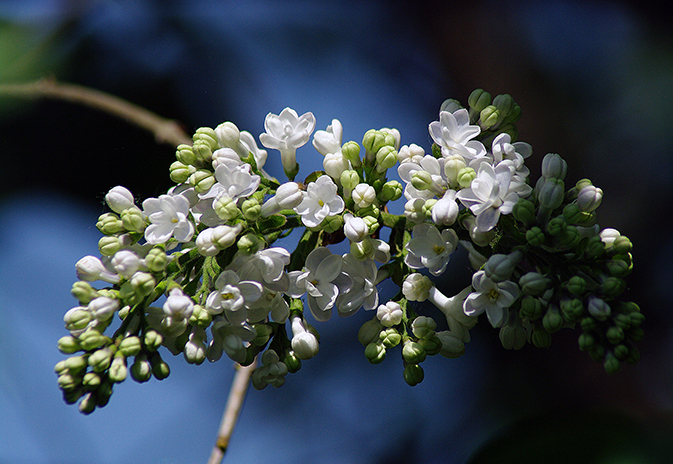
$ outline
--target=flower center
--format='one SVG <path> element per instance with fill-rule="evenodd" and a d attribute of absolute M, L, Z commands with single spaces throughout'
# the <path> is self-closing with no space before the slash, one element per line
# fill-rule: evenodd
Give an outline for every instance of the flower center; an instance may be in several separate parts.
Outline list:
<path fill-rule="evenodd" d="M 438 255 L 442 254 L 445 250 L 445 248 L 444 246 L 436 245 L 433 247 L 433 251 Z"/>
<path fill-rule="evenodd" d="M 318 203 L 320 207 L 324 206 L 324 201 L 322 199 L 318 199 Z"/>
<path fill-rule="evenodd" d="M 498 297 L 499 297 L 499 293 L 497 289 L 493 288 L 488 293 L 488 295 L 491 301 L 493 302 L 497 301 Z"/>
<path fill-rule="evenodd" d="M 222 299 L 227 300 L 231 300 L 235 298 L 233 293 L 229 292 L 221 294 L 222 298 Z"/>

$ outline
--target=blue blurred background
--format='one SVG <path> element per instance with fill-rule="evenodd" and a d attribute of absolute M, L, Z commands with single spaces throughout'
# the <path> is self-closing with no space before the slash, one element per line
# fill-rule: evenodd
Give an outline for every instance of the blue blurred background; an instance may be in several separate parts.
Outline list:
<path fill-rule="evenodd" d="M 445 97 L 465 101 L 473 88 L 512 95 L 524 111 L 518 127 L 521 140 L 532 144 L 534 153 L 528 164 L 536 178 L 544 153 L 559 152 L 569 163 L 568 179 L 590 178 L 606 192 L 598 223 L 618 229 L 635 243 L 635 273 L 629 277 L 629 298 L 638 302 L 647 316 L 641 362 L 611 376 L 577 349 L 577 332 L 558 332 L 550 350 L 503 351 L 494 329 L 477 327 L 462 359 L 428 359 L 424 383 L 412 389 L 403 382 L 401 361 L 394 350 L 381 365 L 369 366 L 356 339 L 357 328 L 371 313 L 319 324 L 322 351 L 279 389 L 250 392 L 225 463 L 471 463 L 518 462 L 666 463 L 673 460 L 673 345 L 671 335 L 671 221 L 673 166 L 669 128 L 673 94 L 673 23 L 667 10 L 642 2 L 500 1 L 298 1 L 0 0 L 0 82 L 18 82 L 49 76 L 107 91 L 182 123 L 187 132 L 229 120 L 256 135 L 262 132 L 264 116 L 289 106 L 301 113 L 312 110 L 322 130 L 336 117 L 344 124 L 344 140 L 359 140 L 369 128 L 397 127 L 404 143 L 431 147 L 427 129 Z M 52 368 L 62 357 L 55 344 L 64 333 L 62 315 L 75 303 L 69 292 L 77 259 L 97 252 L 96 218 L 104 210 L 103 197 L 109 188 L 122 183 L 139 198 L 158 195 L 171 186 L 167 170 L 175 154 L 170 146 L 157 144 L 148 134 L 106 114 L 58 101 L 26 101 L 0 96 L 0 463 L 200 463 L 209 456 L 234 370 L 227 360 L 195 367 L 165 354 L 173 372 L 167 380 L 139 385 L 130 380 L 118 385 L 109 405 L 87 417 L 63 403 Z M 303 175 L 321 167 L 322 158 L 308 146 L 298 151 Z M 446 285 L 461 288 L 464 278 L 462 263 Z M 280 162 L 270 151 L 268 171 L 281 176 Z"/>

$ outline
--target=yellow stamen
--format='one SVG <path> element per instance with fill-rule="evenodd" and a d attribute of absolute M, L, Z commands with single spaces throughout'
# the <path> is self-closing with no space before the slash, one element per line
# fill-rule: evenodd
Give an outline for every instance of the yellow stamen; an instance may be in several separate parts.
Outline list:
<path fill-rule="evenodd" d="M 433 249 L 435 253 L 439 255 L 445 251 L 445 247 L 437 245 L 435 245 Z"/>

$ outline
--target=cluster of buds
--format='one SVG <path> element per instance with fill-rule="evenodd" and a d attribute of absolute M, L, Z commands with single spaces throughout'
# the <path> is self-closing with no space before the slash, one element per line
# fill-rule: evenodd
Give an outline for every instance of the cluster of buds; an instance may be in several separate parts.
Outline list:
<path fill-rule="evenodd" d="M 80 410 L 87 413 L 108 403 L 113 385 L 126 379 L 129 370 L 135 381 L 166 378 L 170 371 L 158 352 L 161 347 L 193 364 L 219 360 L 224 355 L 243 366 L 261 360 L 251 379 L 254 388 L 277 387 L 320 351 L 318 327 L 336 314 L 346 317 L 362 309 L 375 315 L 359 328 L 358 338 L 370 363 L 381 363 L 392 349 L 401 351 L 404 380 L 413 387 L 425 378 L 421 363 L 433 354 L 453 358 L 461 356 L 481 313 L 499 333 L 504 348 L 519 349 L 529 342 L 540 347 L 550 346 L 551 334 L 565 327 L 581 326 L 579 346 L 613 373 L 622 361 L 635 362 L 639 355 L 634 345 L 642 336 L 642 316 L 636 304 L 621 300 L 632 265 L 631 242 L 614 229 L 600 229 L 595 222 L 603 192 L 585 179 L 566 190 L 566 162 L 556 153 L 543 157 L 541 178 L 532 187 L 524 161 L 533 154 L 530 144 L 516 141 L 520 108 L 508 94 L 494 97 L 479 89 L 470 95 L 466 109 L 453 99 L 442 103 L 438 120 L 428 124 L 433 143 L 429 153 L 417 144 L 402 145 L 399 131 L 388 128 L 367 130 L 360 142 L 343 140 L 342 123 L 335 118 L 325 130 L 314 131 L 316 122 L 311 112 L 300 115 L 290 108 L 267 116 L 259 140 L 266 149 L 279 150 L 287 182 L 280 182 L 263 169 L 268 155 L 251 134 L 229 122 L 195 131 L 192 145 L 179 145 L 169 175 L 176 185 L 163 195 L 137 203 L 131 192 L 118 185 L 105 195 L 109 210 L 98 219 L 100 257 L 86 256 L 76 264 L 78 280 L 71 291 L 80 304 L 63 317 L 70 334 L 59 341 L 59 350 L 71 357 L 57 364 L 58 382 L 68 403 L 80 402 Z M 446 272 L 451 255 L 460 247 L 467 250 L 473 268 L 472 283 L 453 297 L 445 296 L 432 282 Z M 294 182 L 299 170 L 295 152 L 312 139 L 313 148 L 323 156 L 323 171 L 311 173 L 301 182 Z M 381 298 L 378 284 L 390 279 L 399 291 Z M 444 321 L 423 313 L 425 300 L 441 311 Z M 293 251 L 285 249 L 295 228 L 303 231 Z M 403 214 L 392 214 L 388 204 L 404 198 Z"/>

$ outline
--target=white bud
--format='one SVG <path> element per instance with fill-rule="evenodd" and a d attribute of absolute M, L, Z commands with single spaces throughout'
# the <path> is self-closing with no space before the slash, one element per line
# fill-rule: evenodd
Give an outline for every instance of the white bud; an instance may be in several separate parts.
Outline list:
<path fill-rule="evenodd" d="M 312 358 L 317 355 L 319 347 L 317 338 L 314 334 L 307 330 L 302 317 L 295 314 L 292 318 L 291 324 L 293 335 L 291 343 L 292 348 L 298 358 L 303 360 Z"/>
<path fill-rule="evenodd" d="M 352 242 L 360 242 L 366 238 L 369 234 L 369 228 L 367 224 L 363 218 L 354 216 L 347 212 L 344 216 L 344 233 L 347 238 Z"/>
<path fill-rule="evenodd" d="M 112 266 L 116 272 L 127 280 L 131 278 L 134 273 L 140 269 L 141 265 L 141 260 L 135 253 L 129 250 L 121 250 L 116 252 L 111 261 Z"/>
<path fill-rule="evenodd" d="M 361 183 L 356 186 L 351 193 L 352 198 L 358 208 L 365 208 L 373 204 L 376 200 L 376 193 L 374 188 L 370 185 L 365 183 Z"/>
<path fill-rule="evenodd" d="M 134 206 L 134 199 L 132 194 L 129 190 L 122 186 L 116 186 L 109 190 L 105 197 L 106 202 L 111 210 L 119 214 L 123 211 Z"/>
<path fill-rule="evenodd" d="M 377 315 L 376 313 L 378 319 L 384 327 L 391 327 L 402 322 L 403 312 L 398 302 L 390 301 L 384 305 L 380 305 L 377 310 Z"/>
<path fill-rule="evenodd" d="M 99 280 L 114 284 L 119 282 L 120 278 L 118 275 L 108 270 L 103 264 L 99 258 L 90 255 L 82 258 L 76 263 L 76 274 L 78 278 L 83 281 L 91 282 Z"/>

